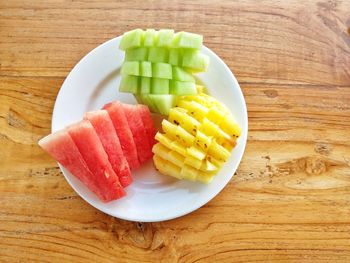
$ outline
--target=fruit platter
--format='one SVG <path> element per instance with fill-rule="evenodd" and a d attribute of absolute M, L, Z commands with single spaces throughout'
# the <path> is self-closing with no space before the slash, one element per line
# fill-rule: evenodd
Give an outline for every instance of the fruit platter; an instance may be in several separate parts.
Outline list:
<path fill-rule="evenodd" d="M 170 29 L 133 29 L 99 46 L 86 55 L 72 70 L 64 82 L 57 97 L 52 118 L 52 133 L 41 139 L 38 144 L 58 162 L 64 176 L 75 191 L 87 202 L 103 212 L 122 219 L 134 221 L 151 222 L 167 220 L 185 215 L 203 206 L 213 198 L 229 183 L 237 168 L 243 155 L 247 138 L 248 123 L 246 106 L 243 95 L 237 81 L 229 68 L 213 51 L 203 45 L 203 35 L 187 32 L 176 32 Z"/>

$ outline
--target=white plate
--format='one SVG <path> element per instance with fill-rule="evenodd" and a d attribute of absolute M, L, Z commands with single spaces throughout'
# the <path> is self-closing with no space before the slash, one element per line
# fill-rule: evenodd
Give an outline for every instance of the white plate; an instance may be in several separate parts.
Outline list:
<path fill-rule="evenodd" d="M 244 98 L 238 83 L 230 70 L 218 56 L 208 48 L 203 47 L 202 51 L 210 57 L 210 65 L 207 72 L 198 75 L 199 80 L 203 82 L 210 94 L 225 104 L 231 111 L 242 129 L 242 133 L 230 159 L 220 171 L 211 184 L 205 185 L 200 183 L 174 179 L 160 174 L 155 170 L 151 161 L 138 170 L 133 171 L 134 183 L 126 188 L 127 196 L 121 199 L 106 204 L 102 202 L 93 194 L 76 178 L 60 165 L 60 167 L 66 179 L 73 188 L 83 199 L 96 208 L 115 217 L 132 221 L 153 222 L 167 220 L 182 216 L 191 212 L 204 205 L 219 193 L 231 179 L 241 160 L 246 145 L 248 124 L 246 106 Z M 102 44 L 86 55 L 72 70 L 64 82 L 57 97 L 54 108 L 52 122 L 52 132 L 63 128 L 67 125 L 82 119 L 84 113 L 90 110 L 100 109 L 105 103 L 115 100 L 135 104 L 136 102 L 132 95 L 118 92 L 118 87 L 120 80 L 120 70 L 124 57 L 124 53 L 118 49 L 121 37 L 117 37 Z"/>

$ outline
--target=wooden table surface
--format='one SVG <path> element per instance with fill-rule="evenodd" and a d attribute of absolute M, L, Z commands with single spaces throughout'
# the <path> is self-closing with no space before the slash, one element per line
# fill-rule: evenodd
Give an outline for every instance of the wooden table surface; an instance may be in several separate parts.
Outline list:
<path fill-rule="evenodd" d="M 7 262 L 281 262 L 350 262 L 350 8 L 350 1 L 254 1 L 108 1 L 0 1 L 0 262 Z M 82 200 L 66 182 L 55 162 L 38 147 L 37 140 L 50 132 L 51 116 L 55 98 L 65 78 L 75 64 L 90 50 L 107 40 L 136 27 L 147 28 L 171 28 L 204 34 L 205 44 L 219 55 L 236 75 L 246 99 L 249 115 L 249 137 L 245 154 L 236 174 L 224 190 L 205 206 L 190 214 L 174 220 L 158 223 L 137 223 L 120 220 L 101 213 Z"/>

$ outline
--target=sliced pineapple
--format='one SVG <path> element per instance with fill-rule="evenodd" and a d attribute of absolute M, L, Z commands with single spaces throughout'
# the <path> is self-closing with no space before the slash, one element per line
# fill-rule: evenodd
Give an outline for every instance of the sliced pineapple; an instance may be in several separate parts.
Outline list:
<path fill-rule="evenodd" d="M 241 135 L 241 130 L 226 106 L 208 95 L 201 93 L 197 95 L 182 96 L 178 99 L 176 107 L 170 110 L 168 120 L 162 121 L 162 127 L 165 134 L 157 133 L 155 138 L 160 142 L 153 147 L 155 165 L 162 173 L 179 178 L 206 183 L 211 182 L 215 175 L 228 159 L 237 142 L 237 138 Z"/>
<path fill-rule="evenodd" d="M 189 133 L 184 129 L 180 126 L 178 126 L 164 119 L 162 122 L 162 127 L 164 132 L 172 139 L 180 142 L 187 146 L 189 146 L 193 145 L 194 140 L 194 136 Z"/>
<path fill-rule="evenodd" d="M 157 169 L 163 174 L 181 179 L 183 178 L 181 168 L 162 158 L 157 155 L 154 155 L 153 158 L 154 163 Z"/>

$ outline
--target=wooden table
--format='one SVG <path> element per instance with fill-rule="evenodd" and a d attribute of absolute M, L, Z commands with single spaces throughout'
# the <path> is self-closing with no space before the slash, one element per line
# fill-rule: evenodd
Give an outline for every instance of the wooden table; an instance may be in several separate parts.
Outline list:
<path fill-rule="evenodd" d="M 12 1 L 0 0 L 0 234 L 0 262 L 254 262 L 350 262 L 350 8 L 350 1 L 263 1 L 175 1 Z M 54 161 L 37 146 L 38 139 L 50 132 L 51 116 L 55 98 L 65 78 L 74 65 L 90 50 L 107 40 L 135 27 L 148 28 L 171 28 L 204 34 L 206 45 L 217 53 L 227 64 L 238 78 L 245 96 L 249 113 L 249 139 L 244 157 L 235 176 L 223 191 L 204 207 L 184 217 L 161 223 L 136 223 L 119 220 L 103 214 L 86 203 L 68 185 Z"/>

